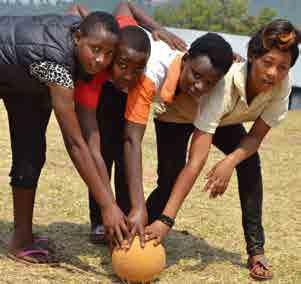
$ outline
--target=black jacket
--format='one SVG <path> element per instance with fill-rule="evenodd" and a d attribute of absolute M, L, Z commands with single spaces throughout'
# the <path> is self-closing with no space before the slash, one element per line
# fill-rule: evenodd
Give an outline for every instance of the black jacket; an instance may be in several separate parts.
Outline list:
<path fill-rule="evenodd" d="M 15 64 L 24 66 L 27 69 L 31 63 L 35 62 L 48 61 L 63 65 L 69 69 L 73 73 L 75 62 L 73 46 L 72 31 L 78 27 L 80 22 L 80 17 L 75 16 L 45 15 L 38 16 L 0 16 L 0 64 Z"/>

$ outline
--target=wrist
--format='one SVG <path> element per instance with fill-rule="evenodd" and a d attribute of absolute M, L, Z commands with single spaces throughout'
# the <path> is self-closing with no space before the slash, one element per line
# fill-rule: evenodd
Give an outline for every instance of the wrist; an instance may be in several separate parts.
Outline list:
<path fill-rule="evenodd" d="M 240 162 L 237 158 L 234 153 L 229 154 L 226 158 L 225 158 L 228 163 L 230 163 L 230 164 L 234 169 Z"/>
<path fill-rule="evenodd" d="M 116 205 L 117 205 L 116 201 L 109 201 L 104 204 L 100 206 L 101 211 L 102 210 L 105 210 L 111 208 Z"/>
<path fill-rule="evenodd" d="M 157 221 L 158 220 L 169 227 L 170 228 L 172 228 L 173 227 L 175 223 L 175 219 L 168 216 L 164 214 L 162 214 L 158 217 Z"/>

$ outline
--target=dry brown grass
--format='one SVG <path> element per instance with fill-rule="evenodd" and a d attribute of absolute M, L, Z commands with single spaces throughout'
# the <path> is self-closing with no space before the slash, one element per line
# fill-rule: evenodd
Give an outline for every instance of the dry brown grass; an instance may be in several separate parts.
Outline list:
<path fill-rule="evenodd" d="M 25 266 L 7 258 L 5 244 L 12 229 L 12 204 L 7 175 L 10 167 L 10 152 L 6 114 L 0 102 L 0 186 L 0 283 L 119 283 L 112 273 L 109 254 L 106 248 L 89 244 L 88 239 L 87 194 L 84 186 L 72 166 L 65 152 L 63 144 L 56 122 L 52 119 L 48 131 L 48 156 L 47 163 L 42 175 L 37 197 L 34 222 L 35 231 L 46 234 L 56 242 L 64 261 L 60 267 L 47 267 Z M 176 230 L 170 235 L 165 243 L 168 259 L 168 266 L 155 283 L 249 283 L 248 271 L 245 267 L 246 256 L 241 223 L 241 217 L 235 176 L 232 180 L 227 192 L 222 199 L 209 200 L 206 194 L 202 192 L 203 178 L 201 176 L 177 218 Z M 300 192 L 301 176 L 301 142 L 300 127 L 301 119 L 299 111 L 290 112 L 288 119 L 279 127 L 273 130 L 264 143 L 261 153 L 264 179 L 264 222 L 267 240 L 266 245 L 267 255 L 273 265 L 275 277 L 271 283 L 301 283 L 301 225 L 300 221 L 301 211 L 301 196 Z M 144 159 L 145 185 L 147 193 L 154 187 L 156 175 L 156 162 L 152 123 L 150 123 L 144 142 Z M 211 154 L 207 169 L 222 155 L 214 150 Z"/>

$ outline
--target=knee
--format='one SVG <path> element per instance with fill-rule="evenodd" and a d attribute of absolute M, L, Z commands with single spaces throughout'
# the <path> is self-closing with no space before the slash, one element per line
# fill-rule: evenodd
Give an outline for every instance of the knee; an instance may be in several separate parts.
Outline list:
<path fill-rule="evenodd" d="M 13 165 L 10 174 L 11 180 L 10 185 L 13 187 L 18 187 L 32 189 L 37 187 L 37 186 L 41 171 L 44 165 L 45 161 L 45 157 L 44 156 L 41 160 L 35 163 L 24 161 L 16 163 L 13 163 Z"/>

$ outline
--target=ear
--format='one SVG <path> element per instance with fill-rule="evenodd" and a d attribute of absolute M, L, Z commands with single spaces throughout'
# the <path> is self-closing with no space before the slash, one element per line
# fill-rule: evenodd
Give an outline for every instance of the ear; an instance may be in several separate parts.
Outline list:
<path fill-rule="evenodd" d="M 248 56 L 248 63 L 252 63 L 253 62 L 255 58 L 254 55 L 250 55 L 252 56 Z"/>
<path fill-rule="evenodd" d="M 182 58 L 181 69 L 182 71 L 183 69 L 185 64 L 188 60 L 188 58 L 189 54 L 187 53 L 186 52 Z"/>
<path fill-rule="evenodd" d="M 78 45 L 82 37 L 82 34 L 80 30 L 79 29 L 75 31 L 74 36 L 75 45 Z"/>

